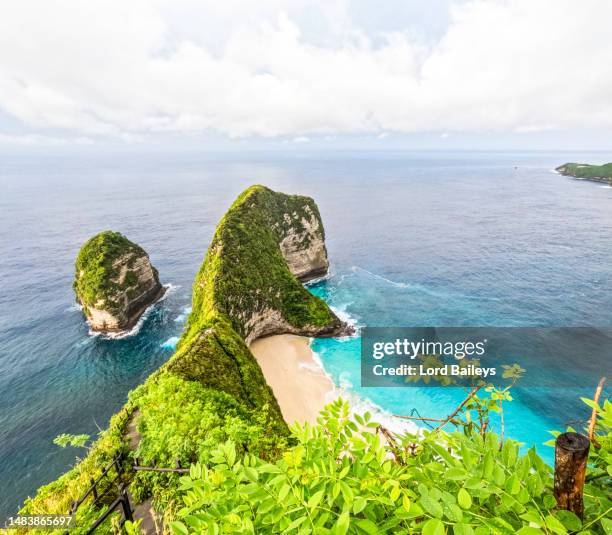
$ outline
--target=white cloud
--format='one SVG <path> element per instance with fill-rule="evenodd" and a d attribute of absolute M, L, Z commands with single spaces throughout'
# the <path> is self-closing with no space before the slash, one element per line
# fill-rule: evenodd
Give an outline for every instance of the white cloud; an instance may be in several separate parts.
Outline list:
<path fill-rule="evenodd" d="M 411 30 L 399 31 L 373 33 L 352 21 L 350 0 L 330 0 L 315 3 L 304 0 L 212 1 L 180 0 L 92 0 L 88 2 L 23 0 L 0 4 L 0 108 L 38 132 L 46 128 L 65 129 L 78 135 L 101 135 L 127 139 L 158 132 L 184 132 L 217 131 L 235 138 L 252 136 L 301 138 L 318 134 L 397 132 L 515 132 L 578 127 L 612 127 L 612 41 L 609 34 L 612 4 L 606 0 L 476 0 L 460 3 L 451 8 L 446 32 L 436 42 L 425 42 Z"/>

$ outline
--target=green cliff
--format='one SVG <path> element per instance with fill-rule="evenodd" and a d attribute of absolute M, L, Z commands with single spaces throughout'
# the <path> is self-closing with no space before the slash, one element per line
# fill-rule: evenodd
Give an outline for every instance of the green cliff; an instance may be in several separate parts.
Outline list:
<path fill-rule="evenodd" d="M 585 179 L 612 184 L 612 163 L 608 163 L 603 165 L 595 165 L 576 163 L 567 163 L 556 168 L 556 171 L 563 175 L 581 179 Z"/>
<path fill-rule="evenodd" d="M 160 283 L 157 270 L 151 265 L 148 255 L 142 248 L 118 232 L 106 231 L 94 236 L 83 245 L 78 254 L 75 264 L 74 290 L 92 329 L 98 331 L 120 331 L 128 329 L 134 325 L 148 306 L 160 298 L 165 291 Z"/>
<path fill-rule="evenodd" d="M 323 301 L 306 290 L 296 276 L 303 280 L 323 274 L 327 268 L 323 228 L 316 205 L 311 198 L 277 193 L 262 186 L 253 186 L 241 194 L 220 222 L 193 287 L 193 309 L 175 354 L 142 385 L 130 393 L 128 403 L 111 420 L 109 427 L 91 447 L 83 460 L 57 480 L 39 489 L 36 497 L 26 500 L 22 514 L 66 513 L 108 463 L 120 452 L 126 455 L 126 467 L 136 455 L 142 465 L 173 466 L 177 458 L 181 463 L 208 462 L 213 449 L 228 439 L 233 440 L 239 452 L 248 452 L 270 459 L 276 458 L 287 445 L 289 433 L 276 400 L 247 344 L 255 338 L 269 334 L 289 332 L 317 336 L 338 335 L 347 332 L 347 328 Z M 128 471 L 122 477 L 137 503 L 150 497 L 171 516 L 178 483 L 178 475 Z M 87 502 L 76 511 L 79 524 L 84 525 L 100 514 L 101 506 Z"/>

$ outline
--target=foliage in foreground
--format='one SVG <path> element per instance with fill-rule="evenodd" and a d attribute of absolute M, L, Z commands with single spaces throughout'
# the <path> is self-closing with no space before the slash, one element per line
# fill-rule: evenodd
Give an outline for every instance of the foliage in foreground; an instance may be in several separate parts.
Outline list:
<path fill-rule="evenodd" d="M 297 425 L 292 429 L 298 445 L 287 450 L 279 461 L 270 463 L 250 455 L 238 456 L 233 442 L 229 441 L 216 449 L 210 466 L 194 465 L 189 476 L 181 480 L 184 506 L 171 527 L 175 535 L 194 533 L 309 533 L 334 534 L 422 533 L 426 535 L 511 534 L 527 535 L 578 532 L 582 535 L 610 532 L 610 500 L 612 405 L 606 401 L 600 412 L 597 441 L 601 447 L 593 451 L 591 459 L 595 466 L 589 472 L 585 495 L 585 521 L 566 511 L 556 511 L 551 470 L 532 449 L 521 455 L 518 442 L 508 439 L 500 445 L 499 437 L 491 432 L 479 433 L 470 428 L 452 432 L 425 432 L 423 436 L 405 435 L 394 445 L 382 441 L 368 414 L 350 416 L 348 405 L 340 400 L 326 407 L 317 426 Z"/>

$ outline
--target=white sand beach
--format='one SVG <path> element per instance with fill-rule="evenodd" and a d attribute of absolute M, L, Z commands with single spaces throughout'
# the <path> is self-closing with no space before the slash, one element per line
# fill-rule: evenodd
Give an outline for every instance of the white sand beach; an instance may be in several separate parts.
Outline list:
<path fill-rule="evenodd" d="M 333 383 L 315 359 L 309 344 L 309 338 L 293 335 L 277 335 L 256 340 L 249 346 L 261 367 L 267 382 L 271 387 L 279 403 L 284 418 L 290 425 L 296 421 L 315 423 L 320 410 L 338 395 Z"/>

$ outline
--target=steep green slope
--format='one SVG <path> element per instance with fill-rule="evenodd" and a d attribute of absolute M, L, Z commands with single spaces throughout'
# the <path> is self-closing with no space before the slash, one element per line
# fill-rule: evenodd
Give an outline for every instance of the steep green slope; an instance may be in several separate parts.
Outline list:
<path fill-rule="evenodd" d="M 175 355 L 130 395 L 128 403 L 112 420 L 109 427 L 92 446 L 87 456 L 71 470 L 57 480 L 41 488 L 35 497 L 26 501 L 22 513 L 67 513 L 72 501 L 79 498 L 106 464 L 121 452 L 133 458 L 126 435 L 131 421 L 135 421 L 140 440 L 137 453 L 141 463 L 180 461 L 184 463 L 205 462 L 211 448 L 231 437 L 241 451 L 248 451 L 272 459 L 287 445 L 288 431 L 277 402 L 247 344 L 251 339 L 268 334 L 286 332 L 314 335 L 332 335 L 346 333 L 346 327 L 322 300 L 309 293 L 292 273 L 288 265 L 299 266 L 300 275 L 307 278 L 303 258 L 321 258 L 324 234 L 317 207 L 311 198 L 276 193 L 262 186 L 253 186 L 241 194 L 220 222 L 193 287 L 193 310 Z M 141 473 L 136 477 L 128 470 L 124 477 L 136 499 L 151 496 L 171 513 L 174 493 L 178 479 L 176 475 Z M 84 504 L 78 509 L 77 518 L 85 526 L 100 510 Z M 313 271 L 321 272 L 319 260 L 313 262 Z"/>
<path fill-rule="evenodd" d="M 612 182 L 612 163 L 608 163 L 603 165 L 595 165 L 576 163 L 567 163 L 555 169 L 562 175 L 604 182 Z"/>
<path fill-rule="evenodd" d="M 203 324 L 219 316 L 227 318 L 236 332 L 249 341 L 268 332 L 298 332 L 317 336 L 341 333 L 344 326 L 324 302 L 307 291 L 296 279 L 290 270 L 280 246 L 288 237 L 297 236 L 303 250 L 308 250 L 316 240 L 324 238 L 321 224 L 313 231 L 311 221 L 320 222 L 320 216 L 313 200 L 307 197 L 276 193 L 262 186 L 253 186 L 241 194 L 219 224 L 204 262 L 194 282 L 193 311 L 189 320 L 187 340 L 195 333 L 201 332 Z"/>

